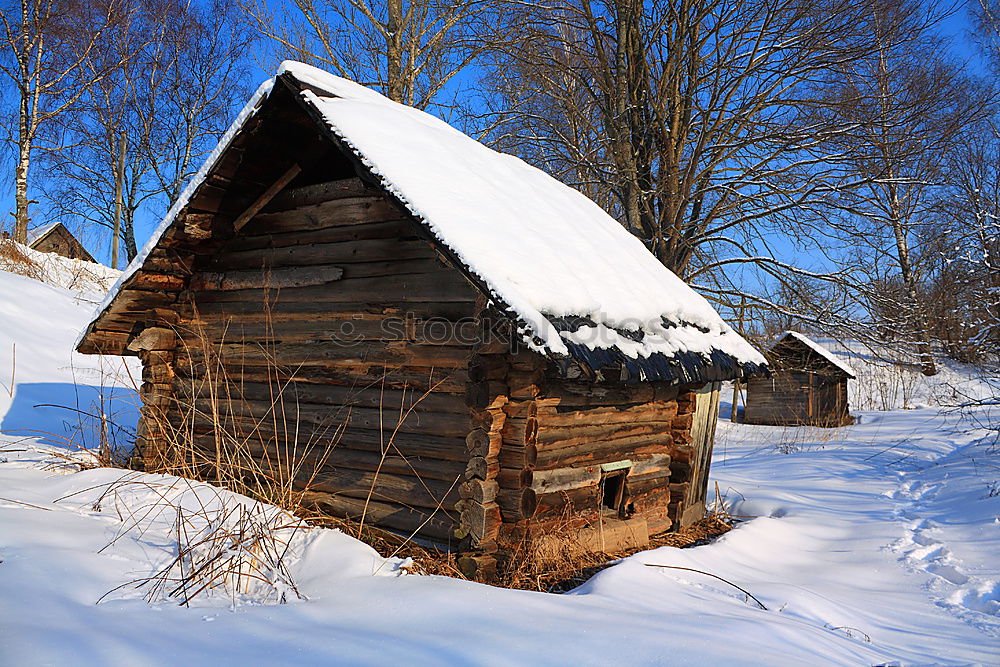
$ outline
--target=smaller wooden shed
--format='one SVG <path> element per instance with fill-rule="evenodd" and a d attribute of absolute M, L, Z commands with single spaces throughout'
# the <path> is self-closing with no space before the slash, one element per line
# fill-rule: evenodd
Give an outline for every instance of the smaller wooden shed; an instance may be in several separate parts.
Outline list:
<path fill-rule="evenodd" d="M 772 372 L 769 377 L 755 376 L 748 380 L 744 423 L 767 425 L 808 425 L 835 427 L 853 423 L 848 404 L 848 380 L 855 377 L 853 369 L 825 348 L 801 333 L 786 330 L 765 354 Z"/>
<path fill-rule="evenodd" d="M 77 238 L 60 222 L 55 222 L 34 230 L 28 235 L 27 244 L 31 249 L 41 252 L 58 254 L 64 257 L 97 263 L 96 261 Z"/>

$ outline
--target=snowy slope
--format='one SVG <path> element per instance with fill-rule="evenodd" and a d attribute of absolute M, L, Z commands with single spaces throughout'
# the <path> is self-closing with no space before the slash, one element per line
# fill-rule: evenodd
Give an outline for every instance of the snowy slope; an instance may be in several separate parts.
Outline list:
<path fill-rule="evenodd" d="M 95 420 L 89 416 L 105 414 L 126 428 L 134 428 L 136 409 L 133 387 L 140 381 L 141 373 L 133 358 L 130 372 L 121 358 L 81 355 L 73 352 L 73 343 L 101 294 L 75 291 L 0 270 L 0 431 L 9 434 L 44 436 L 55 441 L 71 440 L 84 445 L 93 445 Z M 80 262 L 45 253 L 33 253 L 45 259 L 45 277 L 57 283 L 81 286 L 80 275 L 74 271 Z M 113 427 L 110 435 L 118 441 L 125 434 Z M 86 281 L 82 285 L 93 288 L 94 282 Z"/>
<path fill-rule="evenodd" d="M 116 587 L 153 572 L 174 552 L 170 518 L 132 531 L 121 508 L 107 500 L 98 512 L 93 501 L 123 472 L 104 469 L 65 476 L 37 468 L 37 456 L 11 453 L 0 467 L 0 616 L 0 652 L 10 663 L 91 664 L 284 664 L 386 664 L 604 664 L 628 658 L 630 663 L 875 664 L 896 660 L 906 663 L 993 664 L 1000 660 L 999 498 L 992 498 L 974 461 L 982 452 L 975 433 L 964 433 L 932 411 L 880 414 L 835 441 L 816 431 L 796 436 L 797 451 L 783 455 L 773 447 L 781 433 L 744 433 L 748 427 L 726 427 L 715 472 L 722 490 L 739 501 L 733 511 L 757 516 L 714 544 L 684 551 L 666 548 L 640 553 L 601 573 L 574 593 L 561 596 L 498 589 L 439 577 L 400 576 L 399 560 L 384 562 L 365 546 L 335 531 L 315 530 L 295 544 L 291 570 L 307 600 L 276 606 L 241 605 L 231 609 L 212 601 L 189 609 L 170 603 L 148 604 L 129 588 L 97 606 L 96 600 Z M 646 563 L 669 564 L 712 572 L 751 591 L 769 610 L 748 603 L 739 591 L 701 574 L 647 567 Z M 153 487 L 124 499 L 125 506 L 147 508 L 158 500 Z M 147 483 L 170 486 L 171 478 L 143 476 Z"/>
<path fill-rule="evenodd" d="M 28 266 L 8 260 L 0 252 L 0 271 L 7 271 L 34 278 L 48 284 L 81 293 L 91 298 L 99 300 L 116 281 L 121 272 L 98 263 L 66 258 L 56 253 L 40 252 L 22 244 L 9 240 L 2 242 L 14 246 L 18 252 L 27 258 L 30 262 Z M 44 234 L 49 228 L 43 228 L 38 235 Z"/>

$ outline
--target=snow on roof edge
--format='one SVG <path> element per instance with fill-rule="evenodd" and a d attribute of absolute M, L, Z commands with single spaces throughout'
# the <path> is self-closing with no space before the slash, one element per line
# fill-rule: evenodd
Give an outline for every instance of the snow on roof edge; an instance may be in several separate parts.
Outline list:
<path fill-rule="evenodd" d="M 59 225 L 63 223 L 56 221 L 47 224 L 39 228 L 33 230 L 27 235 L 26 244 L 29 247 L 55 229 Z"/>
<path fill-rule="evenodd" d="M 441 225 L 433 211 L 425 211 L 420 201 L 426 205 L 426 193 L 417 192 L 415 202 L 404 183 L 397 183 L 390 164 L 388 173 L 381 165 L 381 160 L 369 154 L 370 147 L 364 133 L 357 139 L 350 128 L 359 129 L 356 124 L 340 125 L 341 116 L 331 105 L 362 103 L 404 114 L 400 119 L 443 133 L 442 140 L 458 137 L 490 153 L 490 159 L 502 160 L 510 170 L 529 171 L 544 179 L 547 187 L 558 188 L 558 196 L 582 199 L 601 214 L 624 238 L 615 240 L 636 246 L 647 256 L 649 250 L 583 194 L 515 156 L 499 153 L 482 145 L 436 117 L 397 103 L 355 83 L 301 63 L 286 61 L 278 72 L 288 74 L 307 86 L 302 92 L 304 100 L 318 112 L 331 132 L 399 202 L 427 228 L 437 240 L 486 291 L 489 296 L 512 315 L 527 346 L 535 351 L 563 356 L 580 347 L 577 333 L 553 326 L 552 317 L 561 318 L 560 313 L 551 313 L 524 299 L 517 289 L 511 290 L 502 278 L 498 285 L 492 272 L 478 269 L 475 256 L 470 257 L 450 234 L 454 229 Z M 725 322 L 707 300 L 670 272 L 661 289 L 679 288 L 684 292 L 682 301 L 696 301 L 688 315 L 670 318 L 670 334 L 663 328 L 660 315 L 644 319 L 641 330 L 653 335 L 640 343 L 607 321 L 589 329 L 604 331 L 599 341 L 582 343 L 595 351 L 617 349 L 632 360 L 651 360 L 660 353 L 670 358 L 686 350 L 700 354 L 706 364 L 714 364 L 715 352 L 731 355 L 736 362 L 759 368 L 767 365 L 762 356 Z M 679 330 L 689 330 L 691 335 L 678 337 L 672 334 Z M 572 315 L 588 316 L 586 310 L 573 310 Z M 649 256 L 661 272 L 669 271 Z"/>
<path fill-rule="evenodd" d="M 826 348 L 804 335 L 796 331 L 786 330 L 776 338 L 775 345 L 790 336 L 803 344 L 852 378 L 856 378 L 856 374 L 852 367 Z"/>
<path fill-rule="evenodd" d="M 198 171 L 190 180 L 174 204 L 167 212 L 142 248 L 108 291 L 101 303 L 97 305 L 88 324 L 77 337 L 74 344 L 74 349 L 78 347 L 89 332 L 92 326 L 104 313 L 121 290 L 125 282 L 138 271 L 176 217 L 187 205 L 196 190 L 203 182 L 223 152 L 249 119 L 256 113 L 262 100 L 269 94 L 276 79 L 271 78 L 261 84 L 219 140 L 216 146 L 209 154 Z"/>

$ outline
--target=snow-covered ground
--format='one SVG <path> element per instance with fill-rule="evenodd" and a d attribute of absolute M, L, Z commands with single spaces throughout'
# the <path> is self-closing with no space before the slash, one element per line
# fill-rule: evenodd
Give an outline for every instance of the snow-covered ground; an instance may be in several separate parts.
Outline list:
<path fill-rule="evenodd" d="M 685 550 L 662 548 L 628 557 L 569 594 L 556 595 L 499 589 L 454 579 L 407 574 L 405 553 L 387 560 L 346 534 L 326 529 L 284 529 L 288 575 L 302 599 L 281 583 L 288 604 L 274 604 L 260 591 L 223 592 L 183 607 L 158 595 L 149 603 L 136 583 L 162 570 L 176 554 L 178 515 L 225 523 L 217 510 L 252 505 L 250 501 L 202 484 L 108 468 L 73 472 L 48 444 L 13 433 L 0 436 L 0 613 L 0 664 L 617 664 L 682 663 L 797 664 L 1000 664 L 1000 456 L 988 434 L 947 409 L 857 412 L 858 424 L 834 430 L 720 424 L 712 475 L 732 512 L 749 519 L 713 544 Z M 0 403 L 0 424 L 5 432 L 12 409 L 21 428 L 50 429 L 60 413 L 30 408 L 17 397 L 33 384 L 69 384 L 85 368 L 98 375 L 110 361 L 70 355 L 71 343 L 90 311 L 71 293 L 0 272 L 0 350 L 16 339 L 18 365 L 14 398 Z M 646 564 L 674 565 L 710 572 L 751 592 L 767 609 L 762 609 L 729 584 L 697 572 L 651 567 Z M 6 357 L 0 355 L 0 379 L 10 375 Z"/>
<path fill-rule="evenodd" d="M 67 259 L 51 253 L 39 253 L 22 246 L 21 250 L 35 262 L 46 282 L 0 270 L 0 432 L 10 435 L 41 436 L 54 443 L 94 446 L 102 413 L 109 419 L 108 437 L 112 442 L 125 440 L 128 435 L 117 426 L 134 428 L 137 415 L 135 388 L 141 381 L 141 369 L 134 358 L 127 363 L 121 358 L 76 354 L 72 343 L 88 320 L 107 287 L 119 272 L 97 264 Z"/>

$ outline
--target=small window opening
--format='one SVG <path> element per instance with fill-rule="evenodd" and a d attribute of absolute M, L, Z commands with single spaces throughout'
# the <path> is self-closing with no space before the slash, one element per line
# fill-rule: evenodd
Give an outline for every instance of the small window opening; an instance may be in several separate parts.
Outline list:
<path fill-rule="evenodd" d="M 628 499 L 626 478 L 628 473 L 628 469 L 622 469 L 603 473 L 601 481 L 602 506 L 611 510 L 621 518 L 625 518 L 627 514 L 627 510 L 626 503 Z"/>

